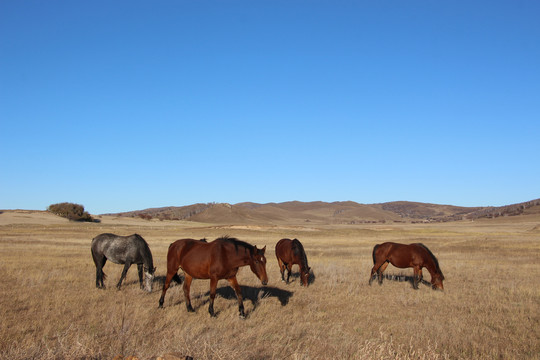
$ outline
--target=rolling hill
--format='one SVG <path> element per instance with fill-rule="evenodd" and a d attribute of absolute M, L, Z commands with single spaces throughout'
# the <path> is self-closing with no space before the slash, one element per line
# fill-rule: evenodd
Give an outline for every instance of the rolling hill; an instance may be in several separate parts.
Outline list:
<path fill-rule="evenodd" d="M 351 201 L 339 202 L 304 202 L 296 201 L 277 203 L 268 203 L 262 204 L 250 202 L 239 203 L 234 205 L 225 203 L 202 203 L 179 207 L 170 207 L 154 208 L 114 214 L 104 214 L 125 217 L 139 217 L 148 219 L 157 218 L 163 220 L 183 220 L 219 224 L 294 224 L 305 223 L 322 224 L 347 224 L 401 222 L 435 222 L 452 221 L 466 219 L 491 218 L 502 216 L 512 216 L 531 213 L 540 213 L 540 198 L 527 202 L 499 207 L 464 207 L 404 201 L 389 202 L 377 204 L 362 204 Z"/>

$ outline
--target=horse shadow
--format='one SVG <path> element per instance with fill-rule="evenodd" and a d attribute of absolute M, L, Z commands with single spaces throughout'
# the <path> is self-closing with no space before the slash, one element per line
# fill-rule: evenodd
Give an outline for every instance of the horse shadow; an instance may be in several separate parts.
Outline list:
<path fill-rule="evenodd" d="M 276 298 L 282 306 L 286 306 L 294 293 L 290 291 L 268 286 L 260 287 L 256 287 L 240 285 L 243 299 L 252 302 L 254 312 L 259 304 L 261 299 L 268 298 Z M 236 300 L 237 298 L 236 294 L 233 288 L 227 285 L 225 285 L 216 289 L 216 295 L 228 300 Z M 205 293 L 194 294 L 190 297 L 193 299 L 203 299 L 195 309 L 203 307 L 209 303 L 210 290 Z M 170 287 L 181 285 L 184 280 L 183 276 L 178 275 L 177 277 L 174 277 L 170 283 Z M 163 286 L 167 276 L 162 275 L 154 277 L 154 283 Z M 183 297 L 174 304 L 177 305 L 184 301 Z M 220 311 L 219 310 L 215 312 L 218 316 Z"/>
<path fill-rule="evenodd" d="M 157 286 L 159 290 L 161 290 L 164 284 L 166 279 L 166 275 L 162 275 L 158 276 L 155 276 L 153 281 L 154 285 L 154 291 L 153 289 L 154 292 Z M 182 284 L 184 279 L 182 275 L 177 277 L 173 277 L 172 281 L 170 283 L 170 287 L 173 287 Z M 135 280 L 131 279 L 132 280 L 124 280 L 123 285 L 121 286 L 139 285 L 139 281 L 140 280 L 136 279 Z"/>
<path fill-rule="evenodd" d="M 414 276 L 407 275 L 401 274 L 383 274 L 383 278 L 387 280 L 399 282 L 409 282 L 414 288 Z M 433 286 L 432 285 L 431 283 L 423 279 L 421 279 L 419 283 L 429 287 Z M 374 275 L 374 280 L 378 279 L 376 274 L 374 274 Z"/>
<path fill-rule="evenodd" d="M 300 279 L 301 275 L 301 273 L 299 272 L 291 272 L 289 283 L 295 282 Z M 309 276 L 308 281 L 308 285 L 310 285 L 314 283 L 316 279 L 316 276 L 311 270 Z M 286 277 L 286 274 L 285 275 Z"/>
<path fill-rule="evenodd" d="M 240 285 L 243 299 L 251 302 L 253 306 L 252 312 L 255 311 L 259 304 L 261 299 L 270 298 L 275 298 L 280 302 L 281 306 L 286 306 L 294 293 L 290 291 L 268 286 L 260 287 L 256 287 Z M 228 300 L 236 300 L 237 298 L 236 294 L 233 288 L 229 286 L 223 286 L 216 289 L 216 295 Z M 206 299 L 200 304 L 200 308 L 209 302 L 210 291 L 207 291 L 203 296 Z M 249 315 L 247 311 L 245 315 Z M 215 314 L 218 315 L 219 311 Z"/>
<path fill-rule="evenodd" d="M 184 280 L 184 277 L 177 274 L 171 281 L 169 286 L 171 287 L 182 284 Z M 166 277 L 165 275 L 154 276 L 154 284 L 159 284 L 160 287 L 163 287 L 164 283 L 165 283 Z"/>

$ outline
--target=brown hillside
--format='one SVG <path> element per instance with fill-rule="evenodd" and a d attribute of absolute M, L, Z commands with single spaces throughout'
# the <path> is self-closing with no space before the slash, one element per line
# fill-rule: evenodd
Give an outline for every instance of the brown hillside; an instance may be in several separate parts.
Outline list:
<path fill-rule="evenodd" d="M 397 201 L 393 202 L 378 204 L 383 210 L 394 212 L 404 218 L 431 220 L 448 220 L 451 218 L 456 218 L 475 211 L 482 209 L 481 207 L 461 207 L 449 205 L 442 205 L 425 203 L 401 201 Z"/>
<path fill-rule="evenodd" d="M 400 222 L 433 222 L 506 216 L 540 213 L 540 198 L 529 202 L 499 207 L 464 207 L 414 202 L 400 201 L 376 204 L 361 204 L 351 201 L 329 203 L 320 201 L 310 202 L 293 201 L 280 203 L 270 203 L 262 204 L 250 202 L 246 202 L 233 205 L 212 203 L 191 205 L 182 207 L 173 207 L 155 208 L 130 212 L 115 214 L 117 216 L 156 218 L 163 220 L 184 220 L 218 224 L 267 224 L 271 225 L 304 224 L 308 223 L 317 224 L 346 224 Z"/>
<path fill-rule="evenodd" d="M 511 216 L 531 214 L 536 214 L 540 213 L 540 199 L 533 200 L 521 203 L 498 207 L 491 207 L 481 208 L 466 215 L 466 218 L 470 219 L 487 218 L 493 218 L 501 216 Z"/>
<path fill-rule="evenodd" d="M 151 208 L 142 210 L 138 210 L 129 212 L 125 212 L 114 214 L 103 214 L 106 215 L 110 215 L 130 217 L 144 217 L 155 218 L 165 220 L 182 220 L 190 218 L 208 209 L 216 204 L 210 203 L 205 204 L 203 203 L 198 203 L 196 204 L 180 207 L 172 207 Z"/>
<path fill-rule="evenodd" d="M 320 201 L 310 202 L 290 201 L 292 202 L 258 204 L 250 202 L 240 203 L 235 205 L 225 204 L 198 204 L 182 207 L 172 207 L 156 208 L 116 214 L 118 216 L 153 218 L 168 220 L 187 220 L 207 223 L 224 224 L 273 224 L 271 225 L 308 223 L 319 224 L 349 224 L 364 223 L 401 222 L 407 211 L 407 202 L 402 202 L 398 208 L 393 207 L 385 208 L 380 204 L 368 205 L 350 201 L 329 203 Z M 420 203 L 411 203 L 417 213 L 419 213 Z M 451 213 L 450 211 L 438 212 L 445 215 Z M 437 205 L 428 205 L 435 208 Z"/>
<path fill-rule="evenodd" d="M 215 204 L 204 211 L 190 217 L 189 220 L 206 223 L 229 224 L 251 224 L 255 223 L 266 222 L 265 219 L 257 216 L 248 210 L 238 206 L 223 203 L 221 204 Z"/>

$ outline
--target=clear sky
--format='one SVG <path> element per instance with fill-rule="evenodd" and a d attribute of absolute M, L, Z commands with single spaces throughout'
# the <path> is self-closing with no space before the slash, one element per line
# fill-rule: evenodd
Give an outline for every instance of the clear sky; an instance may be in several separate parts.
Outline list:
<path fill-rule="evenodd" d="M 351 201 L 370 203 L 404 200 L 467 206 L 499 206 L 540 198 L 540 1 L 338 1 L 334 0 L 164 1 L 0 1 L 0 209 L 45 209 L 49 204 L 66 201 L 80 203 L 92 214 L 209 202 Z"/>

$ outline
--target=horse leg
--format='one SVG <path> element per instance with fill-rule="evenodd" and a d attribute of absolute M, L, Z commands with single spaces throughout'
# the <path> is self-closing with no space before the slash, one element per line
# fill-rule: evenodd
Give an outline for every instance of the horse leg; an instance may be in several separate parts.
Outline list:
<path fill-rule="evenodd" d="M 292 267 L 292 263 L 288 263 L 290 264 L 287 264 L 287 280 L 286 282 L 288 285 L 289 281 L 291 274 Z"/>
<path fill-rule="evenodd" d="M 215 316 L 214 307 L 213 308 L 215 298 L 216 296 L 216 292 L 218 280 L 218 279 L 213 277 L 211 278 L 210 279 L 210 298 L 208 311 L 213 318 Z"/>
<path fill-rule="evenodd" d="M 244 308 L 243 303 L 243 299 L 241 289 L 237 281 L 237 280 L 236 276 L 233 277 L 228 279 L 229 282 L 231 286 L 234 290 L 236 294 L 238 302 L 239 310 L 239 315 L 241 318 L 245 318 Z"/>
<path fill-rule="evenodd" d="M 418 290 L 418 286 L 420 277 L 420 271 L 422 270 L 417 267 L 414 267 L 413 285 L 413 289 Z"/>
<path fill-rule="evenodd" d="M 369 281 L 369 285 L 371 285 L 375 274 L 377 273 L 378 276 L 378 272 L 379 268 L 386 262 L 379 263 L 381 262 L 375 262 L 373 267 L 372 268 Z"/>
<path fill-rule="evenodd" d="M 103 274 L 102 269 L 100 265 L 96 264 L 96 288 L 104 288 L 103 283 Z"/>
<path fill-rule="evenodd" d="M 384 262 L 379 268 L 377 272 L 378 273 L 378 277 L 379 285 L 382 285 L 383 281 L 383 273 L 388 266 L 389 262 Z"/>
<path fill-rule="evenodd" d="M 185 277 L 183 287 L 184 294 L 186 302 L 186 307 L 188 312 L 194 312 L 194 310 L 191 304 L 190 297 L 190 286 L 193 278 L 185 272 Z"/>
<path fill-rule="evenodd" d="M 281 281 L 284 282 L 285 282 L 284 276 L 285 266 L 282 260 L 278 257 L 278 262 L 280 270 L 281 276 Z"/>
<path fill-rule="evenodd" d="M 143 286 L 143 264 L 137 264 L 138 272 L 140 287 L 141 289 L 145 288 Z"/>
<path fill-rule="evenodd" d="M 165 295 L 170 285 L 171 280 L 175 277 L 173 276 L 177 276 L 176 272 L 174 273 L 167 272 L 166 280 L 165 281 L 163 287 L 162 294 L 159 301 L 159 308 L 162 308 L 163 306 Z"/>
<path fill-rule="evenodd" d="M 128 270 L 131 265 L 131 264 L 128 260 L 125 264 L 124 268 L 121 275 L 120 279 L 117 285 L 117 289 L 120 290 L 122 281 L 123 281 L 126 276 Z"/>
<path fill-rule="evenodd" d="M 104 266 L 106 261 L 107 260 L 105 256 L 101 255 L 101 257 L 99 257 L 92 252 L 93 259 L 96 267 L 96 288 L 105 288 L 103 281 L 104 276 L 103 269 Z"/>

